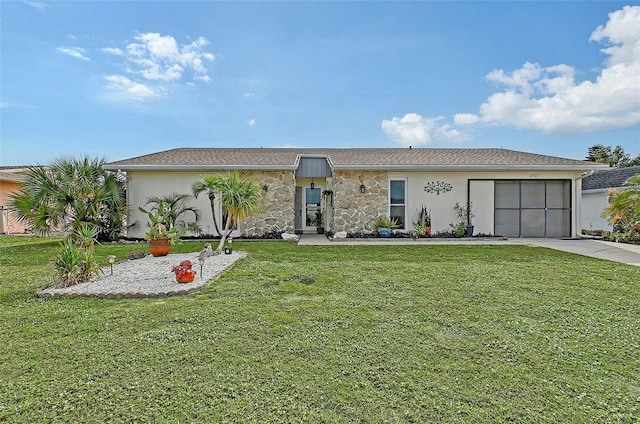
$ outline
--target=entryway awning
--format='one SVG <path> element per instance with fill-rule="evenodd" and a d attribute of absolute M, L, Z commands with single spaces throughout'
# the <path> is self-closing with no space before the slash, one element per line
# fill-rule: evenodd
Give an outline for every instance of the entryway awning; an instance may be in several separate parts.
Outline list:
<path fill-rule="evenodd" d="M 301 157 L 295 174 L 296 178 L 307 177 L 311 178 L 332 177 L 332 168 L 326 156 L 320 157 Z"/>

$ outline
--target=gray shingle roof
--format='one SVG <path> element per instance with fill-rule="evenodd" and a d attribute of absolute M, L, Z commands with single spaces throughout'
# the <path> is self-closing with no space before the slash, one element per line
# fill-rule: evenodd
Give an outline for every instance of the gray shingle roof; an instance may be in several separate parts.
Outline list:
<path fill-rule="evenodd" d="M 583 179 L 582 188 L 584 190 L 616 188 L 622 187 L 626 180 L 640 172 L 640 166 L 633 166 L 635 167 L 619 168 L 597 172 L 590 176 Z"/>
<path fill-rule="evenodd" d="M 496 148 L 483 149 L 380 148 L 324 149 L 284 148 L 179 148 L 109 163 L 105 168 L 128 170 L 195 169 L 199 170 L 212 169 L 295 169 L 299 156 L 310 155 L 326 155 L 335 168 L 340 169 L 477 169 L 491 168 L 514 169 L 555 169 L 588 170 L 603 166 L 590 162 Z"/>

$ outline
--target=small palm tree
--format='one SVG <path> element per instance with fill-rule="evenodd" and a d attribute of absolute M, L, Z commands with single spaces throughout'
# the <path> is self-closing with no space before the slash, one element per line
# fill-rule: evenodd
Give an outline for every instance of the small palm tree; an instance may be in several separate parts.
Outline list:
<path fill-rule="evenodd" d="M 260 186 L 252 180 L 246 178 L 242 171 L 234 170 L 220 176 L 208 176 L 203 178 L 204 185 L 200 182 L 193 185 L 194 193 L 200 188 L 206 186 L 210 193 L 218 196 L 223 207 L 226 211 L 227 215 L 224 229 L 222 233 L 220 242 L 215 252 L 220 254 L 230 230 L 232 222 L 238 222 L 260 207 L 262 198 Z"/>
<path fill-rule="evenodd" d="M 193 196 L 187 194 L 173 193 L 168 195 L 160 196 L 154 196 L 148 197 L 146 205 L 152 204 L 151 210 L 156 210 L 160 204 L 168 205 L 168 213 L 166 219 L 169 227 L 175 227 L 178 229 L 184 229 L 195 232 L 202 231 L 198 223 L 201 217 L 201 213 L 199 209 L 193 206 L 188 206 L 186 201 Z M 181 218 L 183 215 L 193 214 L 193 220 L 187 221 Z"/>
<path fill-rule="evenodd" d="M 37 166 L 31 167 L 19 191 L 11 195 L 10 208 L 16 217 L 39 235 L 47 235 L 55 231 L 73 232 L 85 224 L 99 227 L 98 238 L 102 240 L 112 240 L 117 238 L 123 226 L 126 211 L 125 194 L 125 179 L 122 175 L 104 170 L 105 159 L 84 157 L 79 159 L 71 158 L 58 158 L 49 167 Z"/>
<path fill-rule="evenodd" d="M 627 189 L 618 191 L 614 189 L 609 191 L 610 201 L 609 205 L 604 211 L 602 216 L 608 219 L 615 227 L 619 228 L 624 232 L 629 232 L 633 231 L 640 232 L 640 174 L 636 174 L 625 182 L 624 186 L 631 186 Z"/>
<path fill-rule="evenodd" d="M 223 237 L 219 230 L 217 221 L 216 212 L 215 202 L 216 196 L 216 185 L 218 181 L 218 176 L 205 176 L 202 181 L 198 181 L 192 185 L 192 189 L 193 195 L 197 198 L 199 194 L 206 191 L 210 202 L 210 206 L 213 218 L 214 230 L 218 236 Z"/>

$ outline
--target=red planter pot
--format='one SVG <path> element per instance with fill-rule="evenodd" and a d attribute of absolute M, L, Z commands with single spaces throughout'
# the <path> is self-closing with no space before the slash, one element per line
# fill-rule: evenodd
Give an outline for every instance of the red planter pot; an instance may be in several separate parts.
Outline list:
<path fill-rule="evenodd" d="M 176 272 L 176 281 L 179 283 L 189 283 L 193 281 L 197 272 L 193 271 L 192 272 L 186 273 L 182 273 Z"/>
<path fill-rule="evenodd" d="M 170 251 L 172 246 L 169 238 L 163 238 L 159 239 L 153 239 L 149 241 L 149 249 L 151 254 L 155 257 L 166 256 Z"/>

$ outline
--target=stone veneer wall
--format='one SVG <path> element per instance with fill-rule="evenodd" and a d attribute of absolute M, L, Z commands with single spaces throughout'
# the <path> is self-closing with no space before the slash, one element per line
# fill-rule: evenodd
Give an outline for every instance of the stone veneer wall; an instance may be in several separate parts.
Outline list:
<path fill-rule="evenodd" d="M 333 228 L 335 232 L 344 231 L 349 233 L 358 232 L 370 232 L 374 231 L 373 222 L 378 216 L 388 216 L 388 197 L 389 191 L 387 173 L 383 171 L 334 171 L 334 209 Z M 366 189 L 365 193 L 360 192 L 361 183 L 365 185 Z"/>
<path fill-rule="evenodd" d="M 261 186 L 267 185 L 268 189 L 264 196 L 264 204 L 262 208 L 245 219 L 241 224 L 239 230 L 244 234 L 249 236 L 256 235 L 260 236 L 270 231 L 281 231 L 293 233 L 295 229 L 294 203 L 295 197 L 295 179 L 293 171 L 245 171 L 245 175 L 255 181 Z"/>

